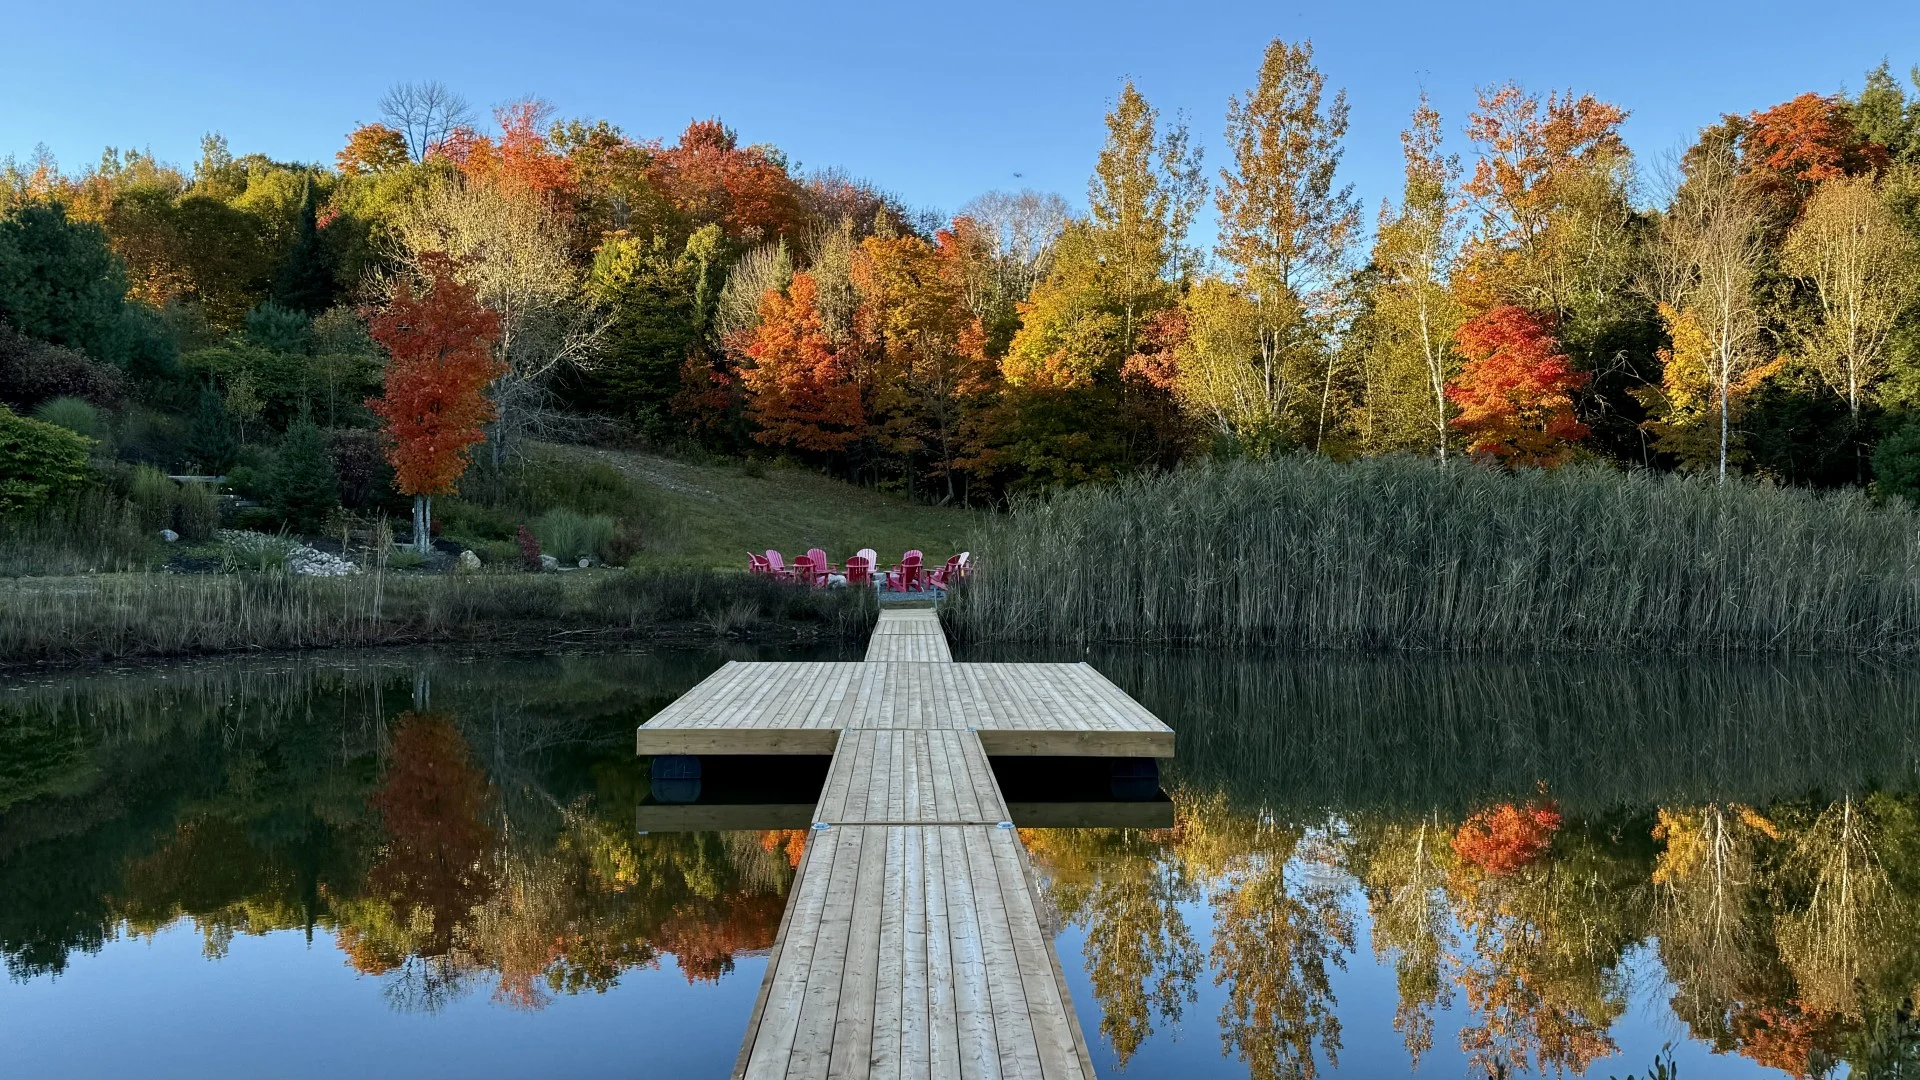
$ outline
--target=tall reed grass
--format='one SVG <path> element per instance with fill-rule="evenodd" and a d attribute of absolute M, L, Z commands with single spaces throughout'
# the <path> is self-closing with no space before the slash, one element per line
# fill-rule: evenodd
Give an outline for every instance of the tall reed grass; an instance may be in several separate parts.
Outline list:
<path fill-rule="evenodd" d="M 586 642 L 644 639 L 666 633 L 709 634 L 717 624 L 730 634 L 781 633 L 804 638 L 857 639 L 869 632 L 878 608 L 867 590 L 815 590 L 724 571 L 654 570 L 559 576 L 366 574 L 337 578 L 300 577 L 279 572 L 206 575 L 137 574 L 24 579 L 0 589 L 0 664 L 184 655 L 240 651 L 366 646 L 429 641 Z"/>
<path fill-rule="evenodd" d="M 1903 504 L 1879 508 L 1858 492 L 1822 494 L 1742 482 L 1720 485 L 1676 476 L 1578 468 L 1510 474 L 1408 459 L 1378 459 L 1349 464 L 1297 456 L 1265 462 L 1211 463 L 1027 502 L 988 524 L 972 545 L 977 572 L 945 607 L 955 636 L 970 641 L 1175 642 L 1223 646 L 1507 652 L 1559 649 L 1911 652 L 1920 647 L 1920 514 Z"/>
<path fill-rule="evenodd" d="M 161 554 L 157 531 L 148 531 L 142 506 L 104 487 L 88 487 L 57 499 L 32 514 L 0 517 L 0 578 L 32 575 L 122 571 L 145 568 L 158 562 Z M 14 587 L 10 584 L 0 585 L 0 591 Z"/>

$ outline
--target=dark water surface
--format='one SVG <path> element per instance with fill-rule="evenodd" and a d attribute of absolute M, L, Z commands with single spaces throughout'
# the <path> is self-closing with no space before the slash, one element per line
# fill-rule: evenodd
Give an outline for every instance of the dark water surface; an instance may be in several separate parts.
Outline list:
<path fill-rule="evenodd" d="M 1920 1075 L 1920 672 L 1836 663 L 1385 660 L 1095 652 L 1085 657 L 1178 729 L 1181 756 L 1165 774 L 1174 827 L 1023 829 L 1059 921 L 1059 949 L 1097 1065 L 1106 1076 L 1457 1076 L 1642 1073 L 1668 1043 L 1684 1077 Z M 648 773 L 632 754 L 632 729 L 728 657 L 697 652 L 507 658 L 421 653 L 231 660 L 0 682 L 0 1076 L 724 1076 L 733 1063 L 806 833 L 795 829 L 640 834 Z"/>

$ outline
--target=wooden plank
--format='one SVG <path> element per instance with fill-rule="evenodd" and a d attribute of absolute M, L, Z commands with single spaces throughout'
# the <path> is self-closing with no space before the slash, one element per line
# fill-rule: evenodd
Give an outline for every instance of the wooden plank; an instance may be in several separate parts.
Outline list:
<path fill-rule="evenodd" d="M 868 1080 L 875 1040 L 876 995 L 879 988 L 879 944 L 883 911 L 886 902 L 887 830 L 883 828 L 861 828 L 861 859 L 853 896 L 850 928 L 827 1075 L 832 1080 Z"/>
<path fill-rule="evenodd" d="M 903 896 L 906 904 L 902 938 L 903 943 L 901 1010 L 901 1077 L 905 1080 L 932 1080 L 932 1047 L 930 997 L 933 978 L 930 969 L 930 920 L 925 852 L 929 830 L 916 828 L 903 830 L 906 863 L 903 876 Z"/>
<path fill-rule="evenodd" d="M 850 729 L 842 735 L 811 820 L 839 825 L 894 824 L 993 824 L 1007 819 L 1007 810 L 989 761 L 975 733 L 937 729 Z"/>
<path fill-rule="evenodd" d="M 944 1079 L 961 1075 L 962 1055 L 956 997 L 952 931 L 949 920 L 943 847 L 946 830 L 938 827 L 915 829 L 924 843 L 922 882 L 925 908 L 927 962 L 926 969 L 928 1024 L 928 1059 L 931 1076 Z"/>
<path fill-rule="evenodd" d="M 1028 1008 L 1028 1016 L 1044 1080 L 1093 1080 L 1094 1074 L 1087 1047 L 1077 1021 L 1053 942 L 1041 931 L 1037 885 L 1016 836 L 1007 830 L 989 839 L 1015 949 L 1015 963 Z"/>
<path fill-rule="evenodd" d="M 787 1076 L 792 1049 L 800 1021 L 806 985 L 827 902 L 831 873 L 839 851 L 840 836 L 830 832 L 812 833 L 789 899 L 790 919 L 770 958 L 762 994 L 762 1003 L 749 1025 L 744 1063 L 736 1072 L 747 1080 L 772 1080 Z"/>
<path fill-rule="evenodd" d="M 980 917 L 965 853 L 965 826 L 936 826 L 930 830 L 941 836 L 943 884 L 946 894 L 952 965 L 953 993 L 961 1067 L 959 1073 L 963 1080 L 999 1080 L 999 1054 L 991 1012 Z"/>
<path fill-rule="evenodd" d="M 637 753 L 642 756 L 674 754 L 699 755 L 801 755 L 823 756 L 833 754 L 840 732 L 834 728 L 785 730 L 777 729 L 703 729 L 669 728 L 657 730 L 643 727 L 636 733 Z"/>
<path fill-rule="evenodd" d="M 1006 830 L 977 828 L 964 830 L 969 880 L 973 883 L 979 919 L 978 936 L 982 945 L 990 1011 L 1003 1075 L 1011 1077 L 1040 1077 L 1042 1073 L 1039 1050 L 1007 911 L 989 834 Z"/>
<path fill-rule="evenodd" d="M 866 831 L 852 828 L 824 830 L 838 835 L 837 848 L 818 924 L 817 937 L 805 976 L 801 1010 L 785 1075 L 793 1077 L 824 1077 L 829 1066 L 836 1024 L 843 1004 L 842 991 L 845 977 Z"/>
<path fill-rule="evenodd" d="M 805 829 L 815 820 L 816 804 L 782 803 L 659 804 L 647 803 L 636 808 L 636 831 L 641 832 L 689 832 Z"/>
<path fill-rule="evenodd" d="M 1139 731 L 1104 732 L 1078 731 L 1037 731 L 994 729 L 979 729 L 977 734 L 987 754 L 997 757 L 1025 756 L 1171 758 L 1175 756 L 1174 735 L 1170 730 L 1163 733 Z"/>
<path fill-rule="evenodd" d="M 899 1080 L 903 1072 L 902 1050 L 907 1023 L 905 1015 L 907 954 L 908 946 L 905 924 L 908 916 L 906 894 L 909 879 L 907 863 L 908 831 L 900 826 L 885 829 L 883 881 L 879 915 L 870 1077 L 880 1080 Z"/>

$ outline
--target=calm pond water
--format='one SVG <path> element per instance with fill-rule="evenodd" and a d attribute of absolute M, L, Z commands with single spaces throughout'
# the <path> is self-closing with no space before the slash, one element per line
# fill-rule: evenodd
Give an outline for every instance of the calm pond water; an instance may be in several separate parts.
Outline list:
<path fill-rule="evenodd" d="M 1095 653 L 1086 657 L 1178 729 L 1181 756 L 1165 774 L 1170 828 L 1024 828 L 1057 918 L 1057 943 L 1098 1068 L 1104 1076 L 1459 1076 L 1641 1073 L 1668 1043 L 1684 1077 L 1815 1075 L 1912 1076 L 1920 1066 L 1920 672 L 1844 664 L 1508 662 Z M 706 652 L 504 658 L 418 652 L 213 662 L 0 681 L 0 1076 L 724 1076 L 732 1065 L 806 834 L 798 830 L 642 834 L 649 778 L 631 752 L 632 728 L 727 658 Z M 797 769 L 769 801 L 812 801 Z"/>

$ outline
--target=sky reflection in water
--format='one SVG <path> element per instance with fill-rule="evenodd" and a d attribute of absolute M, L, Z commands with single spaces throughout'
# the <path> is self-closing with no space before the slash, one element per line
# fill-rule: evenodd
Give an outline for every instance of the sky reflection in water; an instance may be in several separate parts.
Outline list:
<path fill-rule="evenodd" d="M 1920 800 L 1913 799 L 1920 674 L 1846 665 L 1517 663 L 1096 653 L 1087 657 L 1179 730 L 1181 757 L 1168 772 L 1175 828 L 1025 830 L 1062 927 L 1056 944 L 1103 1076 L 1330 1076 L 1482 1076 L 1490 1066 L 1602 1076 L 1642 1071 L 1669 1041 L 1686 1076 L 1885 1074 L 1920 1059 L 1910 1000 L 1920 969 Z M 716 653 L 490 659 L 392 654 L 197 664 L 7 682 L 0 690 L 0 995 L 0 1075 L 722 1076 L 731 1067 L 805 835 L 794 831 L 636 835 L 647 778 L 631 754 L 631 728 L 725 659 Z"/>

